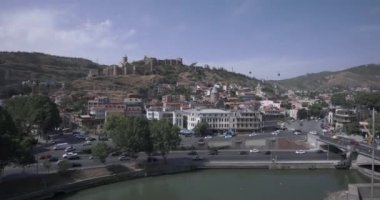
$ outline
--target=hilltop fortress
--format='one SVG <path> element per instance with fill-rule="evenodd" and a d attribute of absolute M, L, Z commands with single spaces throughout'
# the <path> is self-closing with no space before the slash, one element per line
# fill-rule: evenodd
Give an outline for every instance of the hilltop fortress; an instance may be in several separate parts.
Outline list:
<path fill-rule="evenodd" d="M 103 69 L 94 69 L 89 71 L 87 78 L 90 79 L 94 77 L 103 76 L 116 76 L 123 75 L 136 74 L 136 65 L 133 64 L 128 62 L 128 57 L 126 56 L 125 55 L 119 65 L 112 65 L 108 66 Z M 163 60 L 152 57 L 144 56 L 143 60 L 137 61 L 138 62 L 143 62 L 145 65 L 150 67 L 150 72 L 153 73 L 153 67 L 156 66 L 160 65 L 173 66 L 183 65 L 182 58 L 170 59 L 163 59 Z"/>

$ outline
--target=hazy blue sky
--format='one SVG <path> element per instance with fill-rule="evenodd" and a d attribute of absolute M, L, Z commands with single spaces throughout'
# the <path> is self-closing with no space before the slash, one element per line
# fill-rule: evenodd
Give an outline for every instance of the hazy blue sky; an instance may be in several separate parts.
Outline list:
<path fill-rule="evenodd" d="M 132 60 L 140 60 L 145 55 L 161 58 L 169 58 L 182 57 L 187 64 L 195 62 L 221 67 L 247 74 L 250 70 L 256 78 L 281 79 L 324 70 L 337 70 L 367 63 L 380 63 L 380 0 L 201 0 L 137 0 L 133 1 L 121 0 L 117 1 L 107 0 L 33 0 L 2 0 L 0 8 L 0 51 L 34 51 L 67 56 L 83 57 L 106 64 L 117 64 L 125 54 Z M 282 74 L 279 78 L 276 73 Z"/>

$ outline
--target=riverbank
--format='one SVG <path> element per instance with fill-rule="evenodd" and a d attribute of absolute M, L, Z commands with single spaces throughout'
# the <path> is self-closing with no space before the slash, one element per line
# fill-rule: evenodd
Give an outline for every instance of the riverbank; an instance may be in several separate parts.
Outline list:
<path fill-rule="evenodd" d="M 141 164 L 136 168 L 133 166 L 118 165 L 112 166 L 106 166 L 102 168 L 79 170 L 74 170 L 65 175 L 53 174 L 49 174 L 41 175 L 28 180 L 32 182 L 32 187 L 22 180 L 19 180 L 5 188 L 3 187 L 6 182 L 0 185 L 1 191 L 6 191 L 6 194 L 1 194 L 1 199 L 12 199 L 16 200 L 31 199 L 46 199 L 61 195 L 67 194 L 97 186 L 149 176 L 155 176 L 169 174 L 188 172 L 201 169 L 245 169 L 249 168 L 254 169 L 331 169 L 337 161 L 314 161 L 272 162 L 222 161 L 212 161 L 202 162 L 198 161 L 196 162 L 191 162 L 180 165 L 173 165 L 170 163 L 165 164 L 161 163 L 148 164 Z"/>

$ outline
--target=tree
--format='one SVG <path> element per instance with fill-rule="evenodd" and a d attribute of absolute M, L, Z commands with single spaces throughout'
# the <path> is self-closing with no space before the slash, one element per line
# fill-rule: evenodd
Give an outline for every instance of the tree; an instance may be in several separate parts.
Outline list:
<path fill-rule="evenodd" d="M 349 108 L 353 106 L 353 102 L 346 99 L 347 94 L 343 93 L 338 93 L 333 95 L 332 95 L 331 99 L 331 103 L 335 106 L 341 106 L 347 108 Z"/>
<path fill-rule="evenodd" d="M 152 141 L 150 135 L 149 122 L 146 118 L 138 117 L 128 117 L 114 116 L 108 119 L 107 118 L 106 129 L 108 133 L 109 133 L 115 145 L 119 148 L 128 152 L 133 153 L 144 151 L 150 154 L 153 150 L 153 146 Z"/>
<path fill-rule="evenodd" d="M 351 135 L 352 134 L 359 134 L 360 132 L 359 123 L 357 122 L 352 122 L 350 123 L 345 125 L 346 133 Z"/>
<path fill-rule="evenodd" d="M 206 134 L 209 127 L 208 123 L 206 122 L 201 121 L 203 122 L 198 122 L 196 126 L 195 125 L 194 130 L 195 134 L 200 135 L 202 136 Z"/>
<path fill-rule="evenodd" d="M 307 119 L 308 115 L 308 114 L 307 110 L 303 108 L 304 109 L 299 109 L 297 113 L 297 118 L 301 120 L 303 119 Z"/>
<path fill-rule="evenodd" d="M 38 132 L 42 134 L 42 136 L 46 136 L 48 132 L 59 126 L 61 122 L 59 111 L 55 103 L 50 100 L 47 96 L 23 96 L 14 98 L 8 101 L 6 108 L 12 117 L 15 122 L 18 129 L 20 133 L 29 134 L 31 133 L 31 129 L 35 124 L 38 128 Z"/>
<path fill-rule="evenodd" d="M 315 103 L 309 106 L 309 115 L 315 117 L 323 117 L 321 116 L 322 114 L 322 105 L 318 103 Z"/>
<path fill-rule="evenodd" d="M 92 147 L 92 155 L 96 157 L 104 164 L 106 162 L 106 158 L 107 158 L 109 153 L 108 150 L 108 146 L 104 143 L 98 143 Z"/>
<path fill-rule="evenodd" d="M 166 164 L 166 156 L 169 152 L 171 150 L 177 147 L 179 144 L 181 140 L 178 134 L 179 130 L 179 128 L 168 121 L 166 120 L 152 120 L 150 126 L 151 138 L 152 138 L 154 150 L 156 150 L 160 152 Z"/>
<path fill-rule="evenodd" d="M 17 142 L 18 133 L 15 125 L 7 111 L 0 106 L 0 177 L 1 177 L 4 167 L 10 163 L 15 157 L 17 150 L 19 146 Z"/>

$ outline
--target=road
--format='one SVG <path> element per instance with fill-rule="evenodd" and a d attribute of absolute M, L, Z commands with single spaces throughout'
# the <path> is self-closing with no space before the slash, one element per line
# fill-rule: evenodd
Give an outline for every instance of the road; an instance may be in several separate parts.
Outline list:
<path fill-rule="evenodd" d="M 263 153 L 269 149 L 261 149 L 261 152 L 257 153 L 249 153 L 246 155 L 240 155 L 240 151 L 249 151 L 249 149 L 237 149 L 233 147 L 231 150 L 219 150 L 219 155 L 209 155 L 209 150 L 196 150 L 203 159 L 220 160 L 247 160 L 266 161 L 274 159 L 284 161 L 315 160 L 340 159 L 340 155 L 335 154 L 331 152 L 327 154 L 327 153 L 308 152 L 304 154 L 296 154 L 294 150 L 285 151 L 283 150 L 270 150 L 271 154 L 268 155 Z M 299 135 L 295 135 L 292 131 L 282 131 L 277 135 L 270 134 L 273 132 L 267 132 L 259 133 L 255 136 L 241 135 L 228 139 L 222 137 L 216 136 L 209 139 L 205 139 L 206 144 L 207 142 L 229 141 L 234 144 L 238 141 L 242 141 L 266 139 L 286 138 L 289 140 L 305 140 L 306 133 L 313 130 L 320 131 L 320 122 L 312 120 L 313 121 L 304 121 L 301 127 L 299 121 L 294 121 L 287 124 L 288 129 L 292 128 L 303 131 L 303 133 Z M 56 157 L 61 160 L 64 153 L 67 153 L 63 150 L 53 150 L 54 144 L 40 144 L 35 150 L 35 155 L 39 162 L 30 166 L 25 168 L 25 171 L 29 173 L 44 172 L 48 171 L 44 164 L 49 163 L 49 171 L 53 171 L 57 169 L 57 166 L 55 162 L 49 162 L 39 159 L 43 155 L 50 155 Z M 83 146 L 84 140 L 77 138 L 70 134 L 52 136 L 52 139 L 57 143 L 62 143 L 66 142 L 72 145 L 79 152 L 86 148 L 91 148 L 91 146 Z M 92 160 L 88 158 L 91 156 L 88 154 L 79 154 L 80 159 L 71 161 L 70 162 L 80 163 L 84 167 L 103 166 L 97 159 Z M 190 161 L 192 156 L 187 155 L 189 151 L 173 151 L 168 156 L 168 158 L 179 162 Z M 200 138 L 192 136 L 194 137 L 182 137 L 182 145 L 192 145 L 196 147 Z M 6 167 L 4 174 L 13 174 L 22 172 L 22 168 L 18 167 Z M 110 156 L 106 159 L 108 164 L 121 163 L 118 159 L 119 158 Z M 146 159 L 146 155 L 143 153 L 139 153 L 139 159 Z M 112 141 L 105 141 L 110 145 L 112 145 Z M 130 163 L 133 161 L 124 161 L 123 163 Z M 204 144 L 204 148 L 208 147 Z"/>

